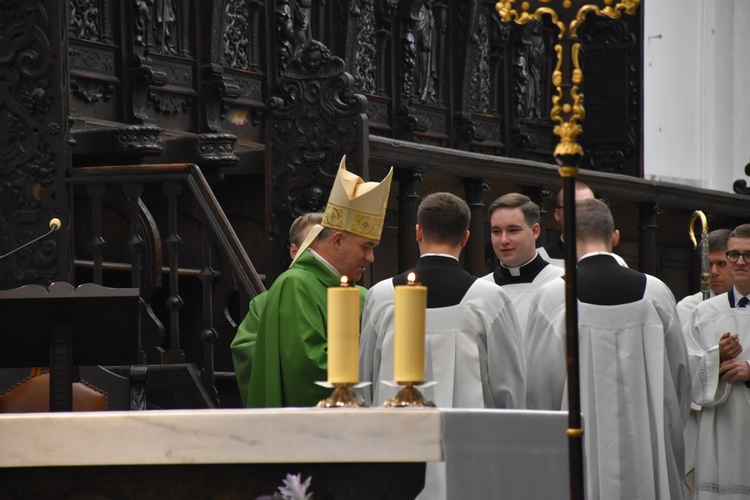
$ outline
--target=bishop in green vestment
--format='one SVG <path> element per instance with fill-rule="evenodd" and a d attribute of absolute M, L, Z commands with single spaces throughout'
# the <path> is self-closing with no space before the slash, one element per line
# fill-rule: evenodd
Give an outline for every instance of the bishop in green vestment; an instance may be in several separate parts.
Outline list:
<path fill-rule="evenodd" d="M 337 173 L 321 224 L 312 228 L 290 268 L 279 276 L 266 294 L 265 305 L 260 314 L 247 398 L 247 407 L 313 406 L 330 395 L 331 390 L 315 383 L 327 381 L 327 288 L 340 285 L 341 276 L 346 276 L 351 283 L 361 279 L 366 266 L 374 261 L 373 249 L 380 241 L 392 176 L 392 168 L 382 182 L 365 182 L 357 175 L 347 172 L 343 158 Z M 363 293 L 360 289 L 360 311 L 361 315 Z"/>

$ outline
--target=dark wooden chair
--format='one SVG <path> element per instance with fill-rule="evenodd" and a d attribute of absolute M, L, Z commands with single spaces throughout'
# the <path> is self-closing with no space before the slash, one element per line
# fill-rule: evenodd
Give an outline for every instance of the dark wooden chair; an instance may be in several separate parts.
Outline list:
<path fill-rule="evenodd" d="M 88 283 L 75 288 L 66 282 L 55 282 L 46 287 L 27 285 L 11 290 L 0 291 L 0 315 L 8 325 L 15 325 L 3 337 L 3 347 L 0 354 L 0 384 L 0 411 L 10 412 L 127 409 L 145 409 L 145 395 L 140 374 L 146 374 L 135 365 L 140 359 L 139 291 L 133 288 L 124 289 L 110 288 Z M 139 385 L 134 392 L 131 388 L 131 380 L 105 369 L 101 366 L 131 365 L 131 374 L 135 374 Z"/>

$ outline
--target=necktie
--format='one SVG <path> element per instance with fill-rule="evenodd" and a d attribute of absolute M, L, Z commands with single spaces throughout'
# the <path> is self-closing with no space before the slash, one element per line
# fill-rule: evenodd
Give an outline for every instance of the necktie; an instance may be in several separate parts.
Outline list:
<path fill-rule="evenodd" d="M 737 307 L 742 308 L 746 307 L 750 300 L 748 297 L 742 297 L 738 302 Z"/>

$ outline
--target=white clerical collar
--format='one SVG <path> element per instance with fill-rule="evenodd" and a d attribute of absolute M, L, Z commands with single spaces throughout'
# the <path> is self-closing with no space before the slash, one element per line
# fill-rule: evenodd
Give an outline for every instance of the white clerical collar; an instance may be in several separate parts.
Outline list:
<path fill-rule="evenodd" d="M 460 260 L 453 255 L 444 253 L 425 253 L 420 256 L 421 257 L 430 257 L 434 256 L 439 257 L 444 257 L 451 258 L 457 261 Z"/>
<path fill-rule="evenodd" d="M 521 276 L 522 271 L 521 270 L 522 268 L 536 259 L 538 253 L 536 250 L 534 256 L 528 261 L 521 265 L 516 267 L 511 267 L 507 266 L 500 262 L 500 266 L 508 270 L 511 276 L 516 277 Z"/>
<path fill-rule="evenodd" d="M 322 263 L 338 277 L 340 278 L 342 275 L 336 268 L 319 254 L 309 247 L 307 250 L 308 251 L 316 258 Z"/>
<path fill-rule="evenodd" d="M 584 259 L 592 256 L 599 255 L 606 255 L 615 258 L 613 253 L 612 252 L 600 251 L 596 251 L 594 252 L 590 252 L 584 255 L 578 259 L 579 262 Z"/>

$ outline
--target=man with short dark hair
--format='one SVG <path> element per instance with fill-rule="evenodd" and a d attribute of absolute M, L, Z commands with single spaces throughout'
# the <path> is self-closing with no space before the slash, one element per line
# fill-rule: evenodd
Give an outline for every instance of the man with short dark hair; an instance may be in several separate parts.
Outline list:
<path fill-rule="evenodd" d="M 556 205 L 553 214 L 555 219 L 559 224 L 561 233 L 559 238 L 538 249 L 540 255 L 547 261 L 556 266 L 563 268 L 565 267 L 564 242 L 564 216 L 563 212 L 564 206 L 564 190 L 561 188 L 558 192 L 556 199 Z M 575 202 L 588 199 L 596 199 L 593 190 L 585 183 L 578 181 L 575 184 Z M 612 257 L 616 259 L 621 266 L 628 267 L 624 259 L 613 252 Z M 615 230 L 618 234 L 619 241 L 619 231 Z"/>
<path fill-rule="evenodd" d="M 525 395 L 521 334 L 510 298 L 499 286 L 471 275 L 460 267 L 459 256 L 469 237 L 469 207 L 463 200 L 450 193 L 435 193 L 426 197 L 419 206 L 416 233 L 421 255 L 413 269 L 417 281 L 427 287 L 426 342 L 425 362 L 427 380 L 439 381 L 437 385 L 425 389 L 426 396 L 439 406 L 456 407 L 523 408 Z M 372 402 L 378 405 L 396 395 L 397 389 L 380 383 L 393 379 L 393 338 L 394 286 L 407 284 L 407 272 L 377 283 L 368 292 L 363 313 L 360 356 L 362 380 L 372 382 Z"/>
<path fill-rule="evenodd" d="M 728 239 L 731 233 L 731 229 L 718 229 L 708 233 L 709 255 L 710 293 L 711 297 L 728 292 L 732 287 L 733 283 L 730 275 L 728 263 L 725 255 L 727 246 Z M 683 325 L 687 322 L 695 307 L 704 300 L 701 291 L 682 299 L 677 305 L 677 310 L 680 320 Z"/>
<path fill-rule="evenodd" d="M 552 264 L 564 268 L 564 217 L 563 213 L 564 205 L 564 191 L 562 187 L 558 192 L 555 200 L 556 203 L 553 215 L 560 227 L 561 232 L 560 237 L 539 248 L 539 254 L 546 260 Z M 594 199 L 595 197 L 593 190 L 586 184 L 577 180 L 575 183 L 575 200 Z"/>
<path fill-rule="evenodd" d="M 450 193 L 434 193 L 424 199 L 418 209 L 416 236 L 421 255 L 413 270 L 419 283 L 427 287 L 427 304 L 425 328 L 425 380 L 438 383 L 423 389 L 424 395 L 439 407 L 472 408 L 524 408 L 525 386 L 521 336 L 512 304 L 506 293 L 495 284 L 471 275 L 460 267 L 459 256 L 469 237 L 470 209 L 463 200 Z M 398 389 L 385 384 L 393 380 L 394 358 L 394 336 L 395 286 L 407 284 L 407 272 L 375 284 L 368 293 L 363 312 L 360 351 L 360 380 L 372 382 L 372 403 L 379 405 L 396 395 Z M 428 500 L 445 499 L 444 463 L 428 463 L 424 490 L 418 498 Z"/>
<path fill-rule="evenodd" d="M 731 233 L 731 229 L 717 229 L 708 234 L 710 289 L 710 296 L 713 297 L 729 291 L 733 285 L 726 256 L 727 241 Z M 691 417 L 688 421 L 685 431 L 686 463 L 686 475 L 685 484 L 687 497 L 692 498 L 695 490 L 694 481 L 694 474 L 697 440 L 700 423 L 701 407 L 693 402 Z M 681 325 L 685 328 L 691 316 L 695 308 L 704 300 L 703 292 L 699 291 L 682 299 L 677 305 L 677 310 Z M 689 338 L 689 332 L 684 328 L 683 333 Z M 687 337 L 686 342 L 690 343 Z"/>
<path fill-rule="evenodd" d="M 576 243 L 578 258 L 578 320 L 581 411 L 583 415 L 586 459 L 587 498 L 597 499 L 624 498 L 681 498 L 684 469 L 683 429 L 689 414 L 689 382 L 687 352 L 675 308 L 674 298 L 668 287 L 657 278 L 620 266 L 610 253 L 618 238 L 609 208 L 599 200 L 587 199 L 576 203 Z M 566 335 L 565 284 L 559 279 L 542 286 L 532 303 L 525 341 L 527 369 L 527 409 L 566 409 Z"/>
<path fill-rule="evenodd" d="M 540 232 L 540 212 L 538 206 L 527 196 L 517 193 L 508 193 L 495 200 L 488 209 L 490 217 L 492 246 L 500 262 L 498 269 L 484 277 L 502 287 L 512 300 L 522 334 L 524 334 L 529 310 L 528 306 L 537 289 L 545 283 L 564 275 L 564 269 L 551 265 L 537 253 L 536 242 Z"/>
<path fill-rule="evenodd" d="M 750 345 L 750 309 L 747 305 L 750 294 L 750 224 L 743 224 L 734 229 L 728 238 L 726 255 L 733 284 L 728 292 L 708 299 L 697 305 L 686 326 L 692 376 L 692 400 L 702 407 L 696 455 L 695 476 L 696 499 L 745 499 L 750 491 L 750 463 L 745 457 L 750 444 L 750 435 L 747 431 L 747 424 L 750 420 L 750 364 L 750 352 L 743 347 Z"/>

